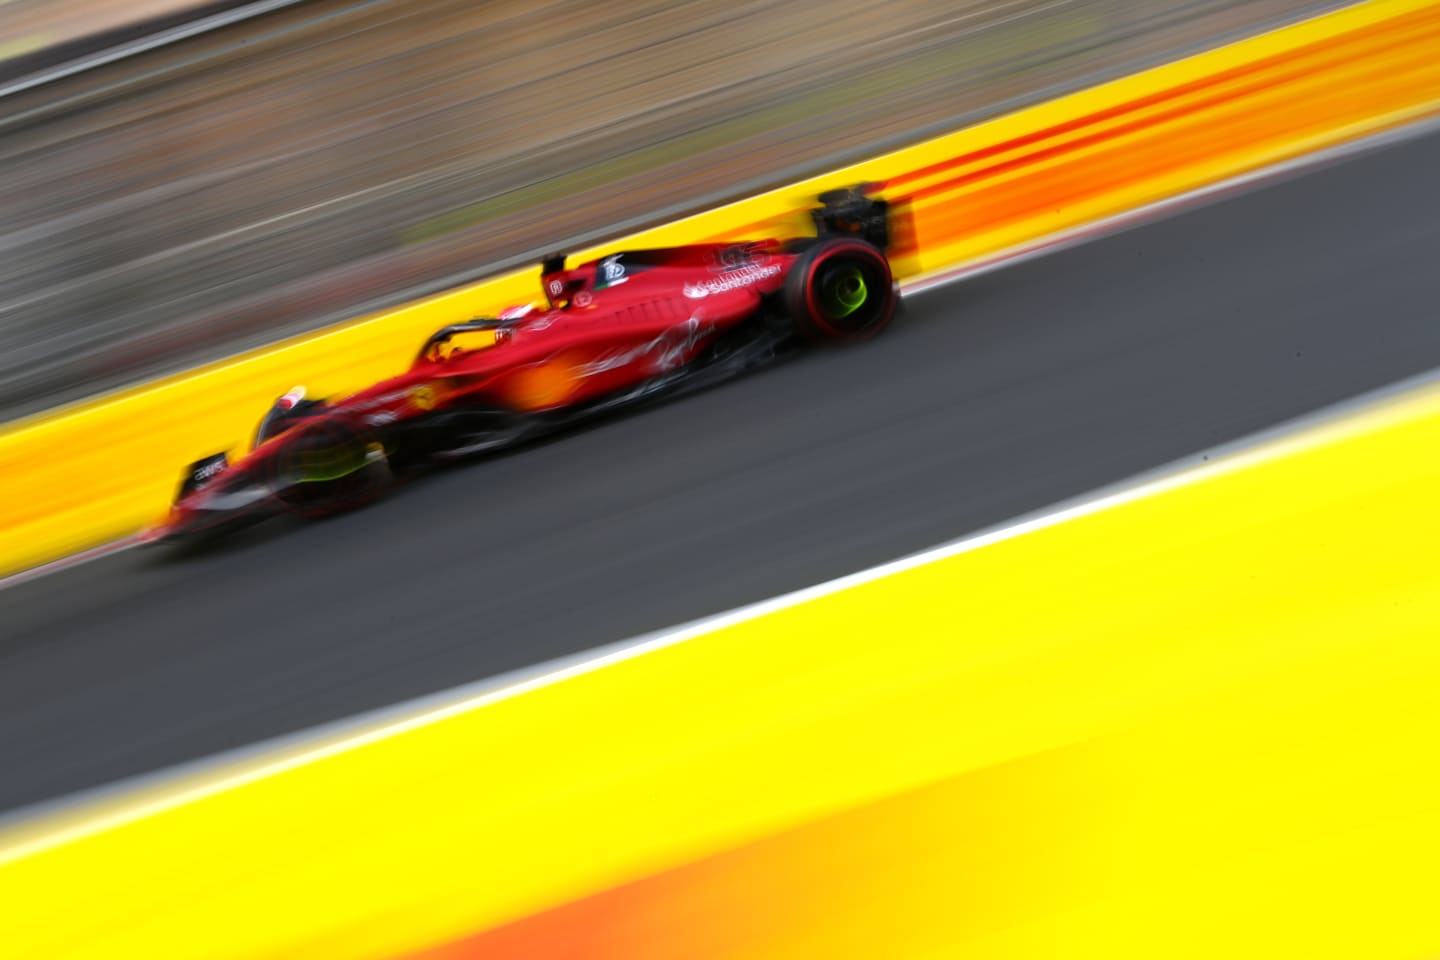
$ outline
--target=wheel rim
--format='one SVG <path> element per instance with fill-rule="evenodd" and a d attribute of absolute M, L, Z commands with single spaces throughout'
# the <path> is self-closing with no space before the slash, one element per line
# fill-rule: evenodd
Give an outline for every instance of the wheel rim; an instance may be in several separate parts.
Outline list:
<path fill-rule="evenodd" d="M 827 278 L 823 288 L 822 307 L 827 315 L 835 319 L 846 319 L 862 308 L 869 299 L 869 291 L 862 271 L 857 266 L 845 265 L 832 272 Z"/>
<path fill-rule="evenodd" d="M 269 482 L 278 499 L 293 511 L 306 515 L 319 516 L 353 507 L 369 500 L 383 487 L 384 447 L 344 423 L 323 423 L 310 428 L 308 434 L 295 439 L 290 449 L 280 451 L 269 463 Z"/>

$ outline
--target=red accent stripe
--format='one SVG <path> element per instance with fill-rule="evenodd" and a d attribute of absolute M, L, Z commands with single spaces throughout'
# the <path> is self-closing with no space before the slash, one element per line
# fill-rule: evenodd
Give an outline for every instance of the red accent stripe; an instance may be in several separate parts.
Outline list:
<path fill-rule="evenodd" d="M 1014 158 L 928 186 L 909 195 L 912 200 L 934 196 L 1070 153 L 1076 153 L 1093 146 L 1201 113 L 1231 101 L 1244 98 L 1273 87 L 1282 85 L 1342 64 L 1351 59 L 1351 51 L 1342 51 L 1318 63 L 1305 62 L 1278 76 L 1266 76 L 1236 90 L 1226 90 L 1205 99 L 1152 116 Z M 1385 52 L 1413 46 L 1417 38 L 1413 35 L 1402 37 L 1377 47 L 1376 52 Z M 1424 36 L 1440 35 L 1440 28 L 1432 27 Z M 1394 66 L 1386 64 L 1380 69 L 1388 71 Z"/>
<path fill-rule="evenodd" d="M 1390 21 L 1319 41 L 1315 43 L 1194 80 L 1169 89 L 1150 94 L 952 158 L 942 160 L 923 168 L 898 175 L 883 183 L 882 189 L 889 190 L 958 166 L 966 165 L 1138 111 L 1212 87 L 1332 50 L 1363 44 L 1368 38 L 1394 33 L 1407 34 L 1414 22 L 1424 23 L 1434 18 L 1434 10 L 1421 10 Z M 1413 36 L 1406 36 L 1402 42 L 1413 42 Z"/>
<path fill-rule="evenodd" d="M 1257 144 L 1288 141 L 1356 112 L 1364 116 L 1377 112 L 1368 97 L 1337 105 L 1334 115 L 1318 117 L 1294 110 L 1295 103 L 1276 104 L 1261 114 L 1234 115 L 1172 131 L 1156 130 L 1156 136 L 1165 140 L 1136 148 L 1118 158 L 1114 149 L 1062 168 L 1047 170 L 997 187 L 941 204 L 927 211 L 924 244 L 938 246 L 990 229 L 1099 196 L 1131 182 L 1140 183 L 1170 170 L 1179 169 L 1203 156 L 1221 156 L 1237 147 L 1252 148 Z M 1385 94 L 1385 79 L 1398 77 L 1397 84 L 1407 89 L 1412 77 L 1404 72 L 1407 65 L 1428 65 L 1432 55 L 1423 52 L 1403 59 L 1393 59 L 1347 77 L 1369 93 Z M 1340 97 L 1332 92 L 1330 100 L 1340 103 Z"/>

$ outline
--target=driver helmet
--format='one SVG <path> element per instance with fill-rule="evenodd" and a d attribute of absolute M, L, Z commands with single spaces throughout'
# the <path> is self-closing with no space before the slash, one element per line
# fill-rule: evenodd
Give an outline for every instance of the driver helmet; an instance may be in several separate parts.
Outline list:
<path fill-rule="evenodd" d="M 541 272 L 542 288 L 550 309 L 564 309 L 569 306 L 575 293 L 584 286 L 584 278 L 574 277 L 565 267 L 565 256 L 561 254 L 548 257 L 543 261 Z"/>

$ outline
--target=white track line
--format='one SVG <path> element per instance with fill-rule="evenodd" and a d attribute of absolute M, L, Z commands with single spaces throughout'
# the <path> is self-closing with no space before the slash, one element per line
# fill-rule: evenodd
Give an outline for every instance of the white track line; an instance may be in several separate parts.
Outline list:
<path fill-rule="evenodd" d="M 139 535 L 132 535 L 24 570 L 0 578 L 0 590 L 20 584 L 122 552 L 140 544 Z"/>

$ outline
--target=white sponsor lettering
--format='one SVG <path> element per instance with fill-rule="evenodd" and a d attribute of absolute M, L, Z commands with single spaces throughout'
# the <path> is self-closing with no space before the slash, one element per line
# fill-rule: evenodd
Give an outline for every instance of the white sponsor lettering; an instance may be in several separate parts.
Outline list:
<path fill-rule="evenodd" d="M 698 299 L 714 294 L 718 294 L 749 286 L 780 273 L 782 268 L 778 265 L 772 264 L 763 266 L 748 266 L 741 268 L 722 278 L 698 283 L 685 284 L 682 292 L 687 298 Z"/>

